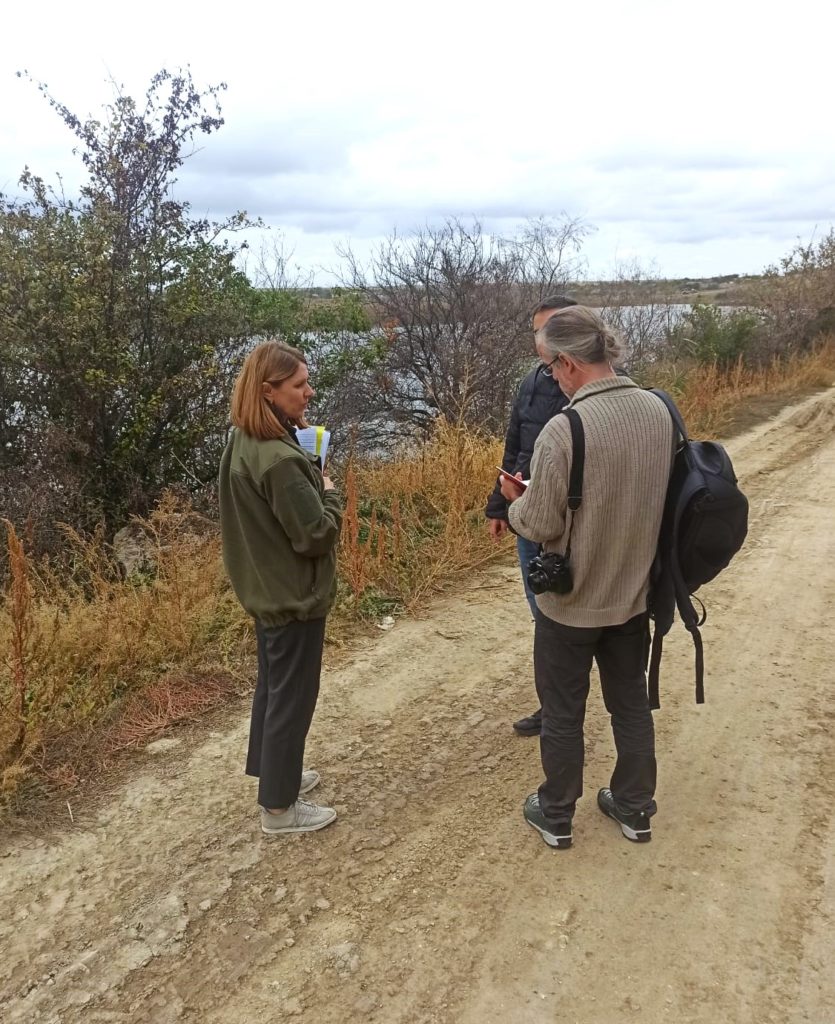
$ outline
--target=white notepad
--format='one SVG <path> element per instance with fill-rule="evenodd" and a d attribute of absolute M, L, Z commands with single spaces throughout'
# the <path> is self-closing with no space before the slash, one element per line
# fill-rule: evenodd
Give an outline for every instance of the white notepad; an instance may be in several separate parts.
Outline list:
<path fill-rule="evenodd" d="M 305 450 L 320 457 L 322 466 L 325 466 L 331 433 L 322 426 L 311 426 L 296 431 L 296 435 L 299 445 Z"/>

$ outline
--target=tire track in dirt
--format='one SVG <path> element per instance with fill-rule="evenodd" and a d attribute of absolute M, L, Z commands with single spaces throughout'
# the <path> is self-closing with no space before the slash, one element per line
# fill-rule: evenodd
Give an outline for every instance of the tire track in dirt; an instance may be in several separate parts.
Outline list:
<path fill-rule="evenodd" d="M 608 780 L 613 747 L 602 702 L 594 689 L 587 721 L 587 791 L 575 821 L 576 847 L 565 853 L 549 850 L 521 819 L 521 801 L 540 781 L 537 744 L 514 737 L 508 722 L 532 708 L 531 638 L 516 570 L 501 566 L 439 602 L 423 620 L 405 622 L 326 677 L 310 743 L 310 761 L 323 771 L 322 797 L 340 810 L 338 825 L 316 836 L 269 841 L 258 833 L 252 782 L 240 776 L 247 724 L 211 736 L 188 756 L 158 755 L 79 828 L 44 839 L 11 836 L 0 853 L 0 1005 L 7 1022 L 242 1022 L 304 1019 L 320 1024 L 357 1019 L 399 1024 L 553 1021 L 557 1015 L 588 1024 L 632 1017 L 650 1021 L 831 1021 L 835 1010 L 823 965 L 832 921 L 832 617 L 834 608 L 835 390 L 786 411 L 729 446 L 752 502 L 751 539 L 732 567 L 707 590 L 707 705 L 692 704 L 692 648 L 679 626 L 666 646 L 658 730 L 660 807 L 653 844 L 635 848 L 594 808 L 594 791 Z"/>

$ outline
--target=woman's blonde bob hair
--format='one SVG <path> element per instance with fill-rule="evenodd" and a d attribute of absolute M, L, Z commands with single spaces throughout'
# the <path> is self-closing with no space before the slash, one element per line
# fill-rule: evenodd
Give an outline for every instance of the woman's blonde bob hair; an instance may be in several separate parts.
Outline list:
<path fill-rule="evenodd" d="M 231 423 L 249 436 L 261 440 L 279 439 L 287 436 L 287 431 L 262 391 L 264 382 L 278 383 L 291 377 L 295 374 L 300 364 L 306 364 L 306 359 L 303 352 L 279 340 L 270 340 L 259 343 L 247 356 L 234 386 L 231 404 Z M 307 426 L 306 422 L 300 421 L 292 425 L 303 427 Z"/>

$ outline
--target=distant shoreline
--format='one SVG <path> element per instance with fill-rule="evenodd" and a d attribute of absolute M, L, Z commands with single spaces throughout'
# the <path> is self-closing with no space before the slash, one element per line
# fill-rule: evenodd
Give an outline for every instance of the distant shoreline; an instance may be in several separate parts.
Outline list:
<path fill-rule="evenodd" d="M 729 274 L 710 277 L 633 280 L 585 281 L 560 286 L 558 290 L 566 293 L 584 304 L 598 309 L 624 306 L 657 305 L 691 305 L 699 303 L 708 303 L 726 306 L 742 306 L 750 304 L 751 289 L 762 281 L 762 275 Z M 315 287 L 292 289 L 315 300 L 329 301 L 339 289 Z"/>

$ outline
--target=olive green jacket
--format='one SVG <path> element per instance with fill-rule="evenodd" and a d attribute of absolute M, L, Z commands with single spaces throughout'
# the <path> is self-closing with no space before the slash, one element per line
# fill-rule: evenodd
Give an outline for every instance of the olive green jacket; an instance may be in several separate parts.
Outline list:
<path fill-rule="evenodd" d="M 326 616 L 336 593 L 336 556 L 342 517 L 341 498 L 336 490 L 325 492 L 323 477 L 316 458 L 300 448 L 291 434 L 285 439 L 260 441 L 236 429 L 232 433 L 221 460 L 219 479 L 220 518 L 224 564 L 237 597 L 248 613 L 267 626 L 281 626 L 293 620 L 309 620 Z"/>

